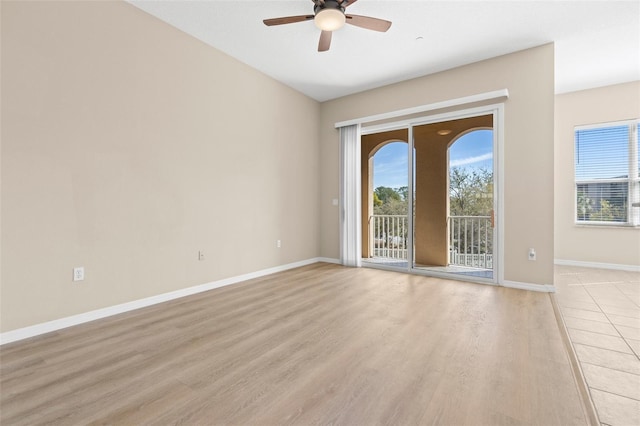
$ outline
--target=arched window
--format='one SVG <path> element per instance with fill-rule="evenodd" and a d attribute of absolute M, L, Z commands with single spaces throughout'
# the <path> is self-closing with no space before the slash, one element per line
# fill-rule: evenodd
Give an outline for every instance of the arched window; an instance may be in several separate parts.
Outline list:
<path fill-rule="evenodd" d="M 373 184 L 374 194 L 383 195 L 390 192 L 379 188 L 386 188 L 395 192 L 403 199 L 406 200 L 408 183 L 408 166 L 407 143 L 400 141 L 393 141 L 384 144 L 374 151 L 373 156 Z"/>
<path fill-rule="evenodd" d="M 479 130 L 474 129 L 455 139 L 449 147 L 449 184 L 450 204 L 449 208 L 451 216 L 489 216 L 493 207 L 493 131 L 484 129 Z"/>

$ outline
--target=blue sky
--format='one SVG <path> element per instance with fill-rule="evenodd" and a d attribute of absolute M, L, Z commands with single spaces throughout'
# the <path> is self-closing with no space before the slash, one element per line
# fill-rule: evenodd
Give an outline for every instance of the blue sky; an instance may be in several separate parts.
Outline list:
<path fill-rule="evenodd" d="M 482 168 L 493 169 L 493 132 L 489 130 L 478 130 L 465 135 L 456 141 L 449 151 L 451 167 Z M 374 188 L 381 186 L 394 188 L 408 186 L 408 173 L 407 144 L 400 142 L 387 144 L 374 155 Z"/>

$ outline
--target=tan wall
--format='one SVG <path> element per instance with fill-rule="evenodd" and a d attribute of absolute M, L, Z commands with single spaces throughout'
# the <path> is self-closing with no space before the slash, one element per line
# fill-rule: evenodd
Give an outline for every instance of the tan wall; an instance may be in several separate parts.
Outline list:
<path fill-rule="evenodd" d="M 432 125 L 414 126 L 415 154 L 416 169 L 415 176 L 415 263 L 421 266 L 446 266 L 449 260 L 448 245 L 448 228 L 447 224 L 448 208 L 448 140 L 433 138 L 431 133 Z"/>
<path fill-rule="evenodd" d="M 339 133 L 334 127 L 335 122 L 506 88 L 510 91 L 510 97 L 505 106 L 505 194 L 505 217 L 501 218 L 505 224 L 505 280 L 549 285 L 553 281 L 553 154 L 554 86 L 554 50 L 552 44 L 542 46 L 447 71 L 326 102 L 321 105 L 321 255 L 335 258 L 339 257 L 339 211 L 331 203 L 331 198 L 337 198 L 339 189 Z M 538 261 L 527 261 L 528 247 L 536 248 Z"/>
<path fill-rule="evenodd" d="M 640 117 L 640 82 L 628 83 L 560 95 L 556 96 L 555 137 L 555 258 L 560 260 L 640 266 L 640 228 L 575 226 L 574 153 L 574 126 L 637 118 Z"/>
<path fill-rule="evenodd" d="M 1 331 L 6 331 L 228 277 L 318 256 L 319 104 L 124 2 L 2 2 L 2 161 L 2 280 Z M 86 281 L 71 282 L 73 266 L 86 267 Z M 197 261 L 198 250 L 204 250 L 206 261 Z M 275 240 L 282 239 L 282 249 L 276 249 Z"/>

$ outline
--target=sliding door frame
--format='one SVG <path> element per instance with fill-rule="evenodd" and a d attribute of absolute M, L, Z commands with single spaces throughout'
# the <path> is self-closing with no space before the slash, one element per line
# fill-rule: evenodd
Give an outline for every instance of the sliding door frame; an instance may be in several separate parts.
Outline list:
<path fill-rule="evenodd" d="M 423 116 L 376 125 L 362 126 L 361 135 L 372 134 L 392 130 L 407 129 L 409 134 L 408 147 L 408 193 L 410 194 L 408 202 L 408 216 L 409 236 L 407 256 L 408 264 L 407 268 L 382 266 L 371 264 L 367 266 L 438 277 L 496 285 L 504 281 L 504 147 L 504 102 L 476 107 L 460 109 L 442 113 L 428 114 Z M 423 125 L 490 114 L 493 116 L 493 146 L 494 212 L 494 220 L 497 225 L 494 229 L 493 238 L 493 243 L 497 253 L 493 261 L 493 278 L 468 277 L 450 273 L 432 271 L 414 267 L 414 196 L 414 151 L 415 141 L 413 135 L 413 127 Z"/>

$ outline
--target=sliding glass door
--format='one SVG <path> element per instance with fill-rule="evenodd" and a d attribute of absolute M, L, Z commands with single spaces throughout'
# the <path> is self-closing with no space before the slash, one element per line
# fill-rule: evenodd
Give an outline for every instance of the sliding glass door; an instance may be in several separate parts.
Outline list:
<path fill-rule="evenodd" d="M 414 183 L 413 235 L 414 259 L 413 268 L 428 271 L 446 273 L 462 276 L 493 279 L 494 217 L 494 147 L 493 114 L 488 114 L 414 126 L 413 135 L 415 158 L 413 171 Z"/>
<path fill-rule="evenodd" d="M 366 266 L 382 267 L 434 275 L 452 276 L 479 281 L 496 282 L 498 261 L 496 224 L 497 196 L 497 176 L 496 151 L 498 138 L 495 129 L 496 113 L 490 110 L 483 113 L 471 113 L 428 118 L 407 123 L 406 128 L 392 131 L 369 133 L 362 137 L 363 175 L 363 236 L 363 261 Z"/>

